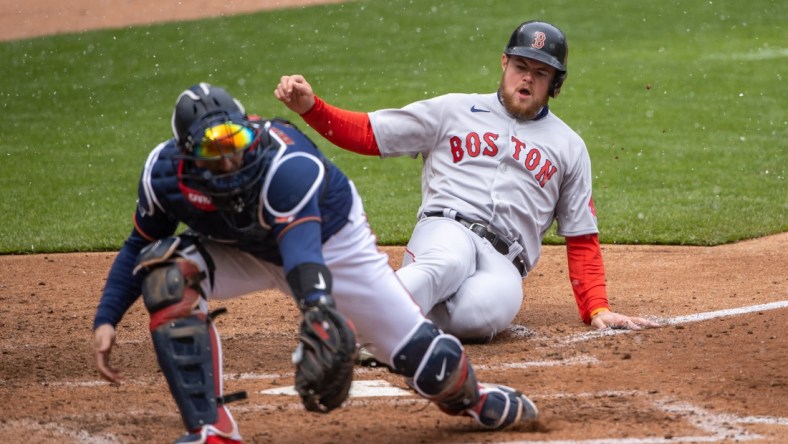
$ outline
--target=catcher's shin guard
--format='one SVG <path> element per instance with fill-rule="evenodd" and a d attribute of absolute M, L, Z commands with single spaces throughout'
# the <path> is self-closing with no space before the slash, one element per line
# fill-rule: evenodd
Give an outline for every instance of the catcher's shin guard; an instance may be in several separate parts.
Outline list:
<path fill-rule="evenodd" d="M 179 408 L 184 425 L 190 432 L 202 435 L 206 432 L 217 435 L 240 439 L 235 422 L 223 405 L 222 386 L 221 346 L 219 336 L 209 316 L 196 310 L 200 301 L 199 285 L 203 276 L 193 263 L 181 260 L 173 263 L 164 263 L 152 268 L 144 279 L 142 290 L 144 303 L 150 314 L 150 330 L 159 365 L 168 383 L 171 393 Z"/>
<path fill-rule="evenodd" d="M 458 415 L 477 403 L 480 395 L 477 381 L 459 340 L 453 336 L 445 334 L 429 321 L 423 321 L 416 329 L 401 349 L 394 354 L 393 363 L 395 371 L 405 376 L 409 384 L 420 394 L 435 403 L 440 409 L 449 414 Z"/>

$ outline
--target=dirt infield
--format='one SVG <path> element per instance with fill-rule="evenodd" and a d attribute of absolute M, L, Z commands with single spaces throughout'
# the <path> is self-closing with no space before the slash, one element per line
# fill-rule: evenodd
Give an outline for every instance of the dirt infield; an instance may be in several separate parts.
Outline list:
<path fill-rule="evenodd" d="M 293 385 L 290 354 L 294 346 L 298 314 L 290 300 L 277 293 L 259 293 L 225 303 L 230 312 L 216 320 L 225 348 L 225 390 L 247 390 L 251 398 L 231 406 L 245 438 L 253 443 L 438 442 L 546 442 L 593 443 L 756 442 L 780 443 L 788 441 L 788 293 L 787 234 L 713 248 L 604 246 L 612 304 L 622 312 L 657 317 L 665 323 L 664 328 L 611 335 L 595 333 L 579 322 L 566 275 L 563 247 L 547 247 L 544 258 L 525 283 L 526 301 L 512 328 L 490 344 L 467 346 L 480 380 L 510 384 L 527 392 L 541 408 L 542 418 L 536 430 L 518 430 L 502 433 L 481 433 L 465 418 L 449 417 L 407 391 L 401 396 L 353 396 L 346 407 L 327 415 L 307 414 L 294 396 L 260 393 Z M 25 437 L 24 442 L 111 443 L 169 442 L 181 432 L 180 420 L 155 361 L 147 332 L 147 317 L 139 300 L 119 327 L 119 343 L 112 358 L 126 378 L 121 386 L 110 386 L 99 379 L 92 363 L 90 322 L 114 253 L 83 253 L 0 257 L 0 332 L 0 396 L 6 400 L 0 408 L 0 429 L 5 437 Z M 384 382 L 405 390 L 404 382 L 385 370 L 358 368 L 355 380 Z M 387 248 L 393 263 L 400 261 L 402 248 Z"/>
<path fill-rule="evenodd" d="M 497 433 L 480 432 L 467 418 L 448 417 L 413 394 L 399 378 L 383 369 L 357 368 L 354 390 L 346 407 L 326 415 L 307 413 L 288 389 L 294 379 L 290 360 L 299 316 L 291 301 L 279 293 L 259 293 L 221 304 L 230 311 L 216 320 L 224 347 L 225 391 L 247 390 L 250 398 L 230 405 L 247 443 L 462 443 L 543 442 L 570 444 L 631 444 L 707 442 L 787 443 L 788 433 L 788 232 L 774 236 L 720 247 L 603 246 L 612 305 L 620 312 L 657 318 L 665 325 L 659 329 L 611 334 L 592 331 L 579 321 L 566 273 L 564 247 L 547 246 L 541 262 L 524 283 L 525 302 L 511 329 L 486 345 L 469 345 L 467 349 L 480 380 L 516 386 L 532 397 L 542 411 L 537 427 Z M 122 370 L 125 383 L 115 387 L 101 381 L 93 367 L 91 320 L 114 253 L 0 256 L 0 398 L 0 442 L 119 443 L 171 443 L 182 431 L 179 416 L 158 368 L 147 331 L 147 316 L 139 300 L 120 325 L 112 362 Z M 139 10 L 146 21 L 198 17 L 178 14 L 188 2 L 74 0 L 67 2 L 36 0 L 3 8 L 0 18 L 0 39 L 7 40 L 40 34 L 124 25 L 117 16 L 136 24 Z M 230 13 L 297 3 L 293 0 L 216 2 L 201 0 L 190 11 Z M 402 255 L 402 247 L 385 248 L 396 267 Z"/>

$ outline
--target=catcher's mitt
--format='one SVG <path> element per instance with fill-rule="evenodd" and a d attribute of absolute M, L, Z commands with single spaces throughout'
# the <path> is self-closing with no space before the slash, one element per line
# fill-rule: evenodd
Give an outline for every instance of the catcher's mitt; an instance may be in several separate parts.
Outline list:
<path fill-rule="evenodd" d="M 310 411 L 326 413 L 340 406 L 346 400 L 351 385 L 356 354 L 356 337 L 353 325 L 333 308 L 322 304 L 305 309 L 300 329 L 300 341 L 293 355 L 293 362 L 296 366 L 295 387 L 301 396 L 305 408 Z"/>

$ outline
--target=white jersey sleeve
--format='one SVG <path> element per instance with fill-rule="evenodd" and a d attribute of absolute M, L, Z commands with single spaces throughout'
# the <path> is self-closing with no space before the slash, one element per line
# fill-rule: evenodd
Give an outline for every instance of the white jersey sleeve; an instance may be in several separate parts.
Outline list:
<path fill-rule="evenodd" d="M 578 137 L 577 144 L 582 147 L 577 156 L 575 164 L 566 174 L 556 207 L 557 234 L 566 237 L 597 233 L 597 220 L 592 198 L 591 164 L 589 155 L 583 141 Z"/>
<path fill-rule="evenodd" d="M 400 109 L 388 109 L 376 111 L 369 114 L 370 119 L 375 137 L 380 149 L 381 157 L 389 157 L 405 155 L 415 157 L 420 153 L 426 158 L 437 143 L 437 137 L 440 131 L 442 112 L 447 96 L 443 96 L 410 104 Z"/>

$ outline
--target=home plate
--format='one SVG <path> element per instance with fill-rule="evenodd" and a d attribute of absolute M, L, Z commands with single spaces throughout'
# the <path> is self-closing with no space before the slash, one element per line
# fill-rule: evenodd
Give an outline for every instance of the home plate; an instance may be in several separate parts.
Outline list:
<path fill-rule="evenodd" d="M 413 392 L 407 391 L 392 385 L 386 381 L 382 380 L 362 380 L 352 382 L 349 395 L 351 397 L 357 398 L 364 397 L 389 397 L 412 396 Z M 259 391 L 260 394 L 271 395 L 281 395 L 296 396 L 298 395 L 293 386 L 287 386 Z"/>

